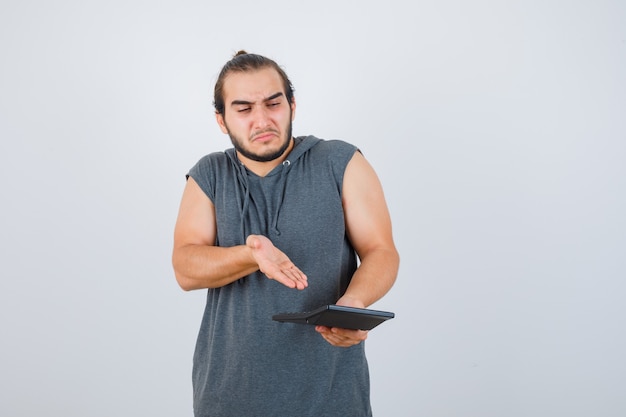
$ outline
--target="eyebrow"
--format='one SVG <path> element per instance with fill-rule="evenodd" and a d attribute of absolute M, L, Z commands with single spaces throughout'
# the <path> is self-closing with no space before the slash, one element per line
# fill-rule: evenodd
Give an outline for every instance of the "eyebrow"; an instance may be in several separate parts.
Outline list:
<path fill-rule="evenodd" d="M 253 102 L 252 102 L 244 100 L 234 100 L 231 102 L 231 106 L 238 105 L 251 105 L 255 103 Z M 263 99 L 262 101 L 265 102 L 273 100 L 284 95 L 282 92 L 278 92 L 268 97 Z"/>

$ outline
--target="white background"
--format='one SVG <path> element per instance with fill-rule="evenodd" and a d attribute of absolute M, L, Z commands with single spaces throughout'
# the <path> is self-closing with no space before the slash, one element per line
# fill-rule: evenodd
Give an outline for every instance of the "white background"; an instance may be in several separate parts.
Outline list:
<path fill-rule="evenodd" d="M 295 85 L 298 106 L 294 134 L 344 139 L 359 146 L 380 175 L 394 222 L 394 234 L 402 259 L 396 287 L 373 307 L 396 312 L 396 318 L 373 331 L 367 343 L 372 379 L 372 403 L 376 416 L 479 417 L 625 416 L 626 412 L 626 142 L 626 7 L 623 1 L 314 1 L 83 1 L 2 0 L 0 7 L 0 182 L 2 197 L 0 224 L 0 416 L 191 416 L 191 359 L 204 301 L 203 291 L 186 293 L 176 286 L 170 262 L 172 232 L 186 172 L 202 155 L 231 146 L 214 122 L 211 90 L 220 67 L 240 48 L 267 55 L 283 65 Z"/>

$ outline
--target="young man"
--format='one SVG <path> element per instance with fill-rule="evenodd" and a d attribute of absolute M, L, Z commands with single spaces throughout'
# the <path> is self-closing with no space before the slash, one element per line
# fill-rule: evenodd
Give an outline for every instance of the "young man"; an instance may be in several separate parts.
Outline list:
<path fill-rule="evenodd" d="M 391 222 L 381 186 L 373 169 L 356 147 L 342 141 L 325 141 L 312 136 L 292 137 L 292 128 L 296 107 L 291 81 L 274 60 L 241 51 L 223 67 L 216 83 L 214 101 L 217 122 L 224 133 L 229 135 L 234 148 L 205 156 L 190 170 L 175 228 L 173 262 L 177 282 L 185 290 L 208 289 L 207 303 L 197 341 L 193 369 L 194 412 L 196 416 L 328 416 L 371 416 L 368 369 L 364 349 L 365 331 L 272 322 L 274 313 L 309 311 L 326 304 L 366 307 L 378 300 L 392 287 L 398 271 L 399 257 L 392 238 Z"/>

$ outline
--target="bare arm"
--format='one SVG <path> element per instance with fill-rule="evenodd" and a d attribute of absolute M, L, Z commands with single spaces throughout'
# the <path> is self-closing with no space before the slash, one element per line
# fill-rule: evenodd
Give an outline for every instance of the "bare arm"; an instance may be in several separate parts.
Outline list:
<path fill-rule="evenodd" d="M 399 255 L 395 247 L 392 235 L 392 226 L 382 187 L 376 173 L 361 153 L 357 152 L 347 167 L 344 178 L 343 195 L 343 202 L 348 236 L 360 259 L 360 265 L 353 277 L 341 301 L 351 300 L 366 307 L 378 300 L 387 293 L 394 283 L 398 272 L 399 264 Z"/>
<path fill-rule="evenodd" d="M 374 170 L 361 153 L 357 152 L 348 165 L 344 176 L 343 193 L 343 202 L 348 236 L 360 258 L 360 264 L 343 296 L 337 301 L 338 305 L 358 307 L 367 307 L 385 295 L 395 282 L 399 266 L 399 255 L 393 242 L 391 221 L 380 182 Z M 366 339 L 368 332 L 317 326 L 317 330 L 330 343 L 336 346 L 349 347 Z"/>
<path fill-rule="evenodd" d="M 289 259 L 283 252 L 279 250 L 264 236 L 252 235 L 248 237 L 245 245 L 226 247 L 215 246 L 216 232 L 215 210 L 211 201 L 200 188 L 193 178 L 189 178 L 184 191 L 175 228 L 172 262 L 177 281 L 184 290 L 221 287 L 260 269 L 268 278 L 276 280 L 291 288 L 304 289 L 307 285 L 306 277 Z"/>

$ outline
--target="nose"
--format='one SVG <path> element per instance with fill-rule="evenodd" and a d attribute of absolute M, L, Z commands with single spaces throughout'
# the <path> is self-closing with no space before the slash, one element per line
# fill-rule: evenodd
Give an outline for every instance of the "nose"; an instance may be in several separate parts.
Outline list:
<path fill-rule="evenodd" d="M 254 124 L 253 128 L 258 129 L 262 129 L 268 126 L 270 122 L 268 111 L 264 106 L 254 106 L 253 111 L 253 124 Z"/>

